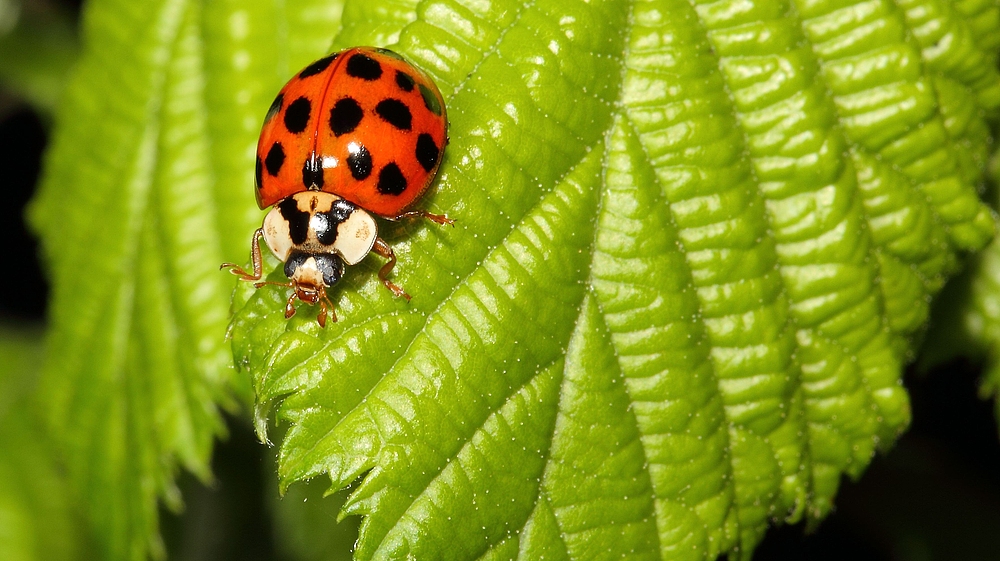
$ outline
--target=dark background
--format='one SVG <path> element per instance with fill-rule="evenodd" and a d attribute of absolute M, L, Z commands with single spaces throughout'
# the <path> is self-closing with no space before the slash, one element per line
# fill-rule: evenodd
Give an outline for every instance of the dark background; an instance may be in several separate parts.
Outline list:
<path fill-rule="evenodd" d="M 921 561 L 937 559 L 1000 559 L 1000 549 L 995 544 L 1000 526 L 1000 443 L 991 403 L 977 398 L 980 365 L 958 360 L 921 375 L 911 368 L 905 379 L 913 404 L 913 425 L 888 454 L 876 457 L 859 482 L 845 481 L 836 499 L 837 509 L 812 532 L 802 524 L 772 528 L 754 556 L 754 560 L 878 560 Z M 208 488 L 187 474 L 180 478 L 187 508 L 180 516 L 163 511 L 163 529 L 171 559 L 264 560 L 285 558 L 274 542 L 273 498 L 276 494 L 270 449 L 258 444 L 245 420 L 230 418 L 230 438 L 217 446 L 212 464 L 217 480 Z M 0 208 L 0 238 L 3 242 L 7 274 L 0 276 L 0 322 L 16 325 L 43 323 L 48 292 L 35 240 L 24 224 L 23 211 L 36 185 L 49 128 L 46 120 L 0 85 L 0 166 L 4 198 Z M 81 0 L 63 0 L 45 3 L 78 15 Z"/>

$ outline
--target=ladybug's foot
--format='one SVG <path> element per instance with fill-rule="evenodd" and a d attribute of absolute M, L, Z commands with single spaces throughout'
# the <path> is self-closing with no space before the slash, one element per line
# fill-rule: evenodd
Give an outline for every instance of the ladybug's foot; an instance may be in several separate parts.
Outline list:
<path fill-rule="evenodd" d="M 404 298 L 408 301 L 412 298 L 403 289 L 388 279 L 388 276 L 396 264 L 396 258 L 393 250 L 385 241 L 377 237 L 372 251 L 389 260 L 386 264 L 381 267 L 378 274 L 379 278 L 383 283 L 395 296 Z"/>
<path fill-rule="evenodd" d="M 380 270 L 379 277 L 383 283 L 396 297 L 400 297 L 404 298 L 408 301 L 411 301 L 411 296 L 407 293 L 400 287 L 388 279 L 382 274 L 382 270 Z M 384 270 L 386 267 L 381 268 Z"/>
<path fill-rule="evenodd" d="M 389 219 L 395 221 L 402 219 L 419 218 L 424 218 L 441 225 L 450 225 L 454 226 L 455 220 L 449 218 L 445 215 L 434 214 L 420 210 L 415 211 L 409 211 L 391 218 Z"/>
<path fill-rule="evenodd" d="M 337 317 L 332 303 L 326 295 L 324 295 L 319 302 L 320 307 L 320 311 L 317 317 L 317 321 L 321 328 L 326 328 L 327 318 L 328 311 L 332 319 L 333 322 L 337 322 Z"/>
<path fill-rule="evenodd" d="M 225 262 L 220 266 L 220 270 L 229 269 L 229 272 L 235 275 L 244 281 L 258 281 L 261 277 L 248 272 L 238 265 L 234 263 Z"/>
<path fill-rule="evenodd" d="M 228 262 L 224 263 L 220 266 L 220 270 L 229 268 L 230 272 L 245 281 L 259 281 L 262 277 L 262 260 L 260 251 L 259 240 L 264 234 L 263 229 L 261 228 L 255 231 L 252 238 L 251 251 L 251 257 L 253 268 L 253 273 L 248 272 L 237 264 Z M 258 289 L 260 284 L 256 284 Z"/>
<path fill-rule="evenodd" d="M 422 212 L 423 217 L 434 222 L 438 224 L 454 226 L 455 220 L 450 218 L 445 215 L 431 214 L 432 213 Z"/>
<path fill-rule="evenodd" d="M 286 319 L 289 319 L 295 315 L 296 311 L 294 304 L 294 302 L 297 296 L 293 290 L 292 296 L 291 294 L 286 302 L 285 315 L 284 313 Z"/>

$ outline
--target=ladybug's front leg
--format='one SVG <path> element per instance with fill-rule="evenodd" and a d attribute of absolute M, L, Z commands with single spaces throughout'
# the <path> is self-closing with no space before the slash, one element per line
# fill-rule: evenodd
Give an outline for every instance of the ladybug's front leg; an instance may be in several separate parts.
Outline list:
<path fill-rule="evenodd" d="M 293 290 L 292 294 L 288 298 L 286 302 L 285 314 L 284 315 L 286 319 L 289 319 L 295 315 L 296 309 L 294 303 L 297 298 L 297 293 Z"/>
<path fill-rule="evenodd" d="M 398 297 L 403 297 L 409 301 L 411 298 L 404 290 L 387 278 L 389 274 L 396 264 L 396 258 L 393 250 L 385 241 L 380 238 L 376 238 L 373 248 L 373 251 L 384 258 L 389 260 L 379 271 L 378 275 L 383 284 Z"/>
<path fill-rule="evenodd" d="M 237 276 L 242 280 L 247 281 L 259 281 L 262 277 L 262 261 L 259 240 L 264 234 L 263 228 L 258 228 L 254 233 L 252 239 L 252 250 L 251 254 L 252 260 L 253 274 L 247 273 L 243 268 L 236 264 L 227 262 L 220 265 L 220 270 L 229 268 L 231 273 Z"/>
<path fill-rule="evenodd" d="M 326 326 L 328 311 L 332 318 L 332 322 L 337 322 L 337 317 L 332 303 L 329 299 L 324 290 L 319 303 L 320 307 L 320 311 L 317 317 L 317 321 L 320 326 L 321 327 L 325 328 Z"/>

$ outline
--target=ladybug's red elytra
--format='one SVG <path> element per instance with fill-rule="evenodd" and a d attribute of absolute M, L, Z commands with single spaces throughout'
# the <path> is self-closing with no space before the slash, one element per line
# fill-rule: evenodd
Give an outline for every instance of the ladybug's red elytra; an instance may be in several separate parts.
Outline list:
<path fill-rule="evenodd" d="M 397 261 L 392 248 L 378 236 L 373 214 L 391 220 L 421 216 L 440 224 L 454 224 L 447 216 L 407 209 L 427 189 L 437 173 L 447 141 L 447 118 L 441 94 L 428 76 L 388 49 L 356 46 L 324 57 L 304 68 L 281 89 L 266 115 L 257 147 L 255 176 L 257 202 L 261 209 L 273 206 L 252 238 L 252 274 L 232 262 L 221 266 L 254 285 L 275 284 L 292 288 L 285 310 L 286 319 L 295 314 L 295 299 L 320 306 L 317 322 L 325 327 L 327 312 L 337 317 L 325 290 L 341 279 L 345 265 L 355 265 L 372 251 L 389 260 L 379 271 L 380 281 L 397 296 L 409 299 L 409 295 L 387 277 Z M 284 262 L 288 284 L 262 281 L 262 264 L 259 241 L 262 236 L 273 254 Z"/>

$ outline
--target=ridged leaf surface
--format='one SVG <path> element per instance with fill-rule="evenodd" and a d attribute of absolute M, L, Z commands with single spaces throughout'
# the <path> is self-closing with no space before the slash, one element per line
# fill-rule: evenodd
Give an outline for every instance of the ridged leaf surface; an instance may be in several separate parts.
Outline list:
<path fill-rule="evenodd" d="M 820 519 L 831 510 L 840 477 L 857 474 L 907 426 L 910 408 L 899 378 L 926 326 L 931 298 L 993 234 L 993 214 L 978 198 L 1000 96 L 996 66 L 1000 16 L 995 0 L 791 0 L 391 1 L 282 3 L 228 0 L 92 1 L 86 10 L 81 61 L 57 111 L 57 129 L 32 219 L 43 240 L 54 288 L 47 361 L 38 389 L 48 426 L 104 559 L 139 559 L 162 551 L 156 534 L 157 500 L 180 506 L 173 479 L 180 465 L 206 479 L 212 440 L 222 429 L 217 407 L 255 390 L 255 423 L 262 437 L 273 417 L 289 426 L 279 445 L 281 486 L 326 474 L 337 489 L 356 484 L 343 512 L 364 515 L 357 558 L 474 559 L 599 558 L 713 559 L 721 553 L 747 557 L 773 520 Z M 363 44 L 392 47 L 433 76 L 448 103 L 450 141 L 438 181 L 420 206 L 456 218 L 454 229 L 416 222 L 383 225 L 382 233 L 401 258 L 393 276 L 414 298 L 397 300 L 377 282 L 378 257 L 353 268 L 331 293 L 340 321 L 321 329 L 308 306 L 286 321 L 283 288 L 240 286 L 230 331 L 238 371 L 231 370 L 225 334 L 233 277 L 216 270 L 222 261 L 243 261 L 260 217 L 252 196 L 253 148 L 264 112 L 285 78 L 331 49 Z M 283 277 L 273 258 L 266 263 L 274 281 Z"/>
<path fill-rule="evenodd" d="M 372 257 L 332 291 L 341 321 L 322 329 L 307 308 L 286 322 L 282 289 L 240 290 L 233 329 L 235 358 L 254 378 L 258 431 L 264 436 L 271 411 L 290 426 L 281 444 L 279 473 L 283 486 L 326 473 L 337 490 L 361 478 L 343 512 L 364 515 L 357 558 L 713 558 L 726 551 L 748 556 L 771 520 L 819 519 L 829 512 L 842 474 L 855 475 L 909 423 L 909 405 L 899 377 L 927 320 L 930 299 L 958 269 L 963 252 L 982 248 L 993 235 L 993 213 L 977 199 L 989 142 L 987 121 L 1000 102 L 995 56 L 996 8 L 988 3 L 593 1 L 441 2 L 347 4 L 335 47 L 387 43 L 433 75 L 448 102 L 451 140 L 436 188 L 422 206 L 458 220 L 454 229 L 425 224 L 386 225 L 385 236 L 401 257 L 394 278 L 414 296 L 410 303 L 393 298 L 374 275 L 379 259 Z"/>

